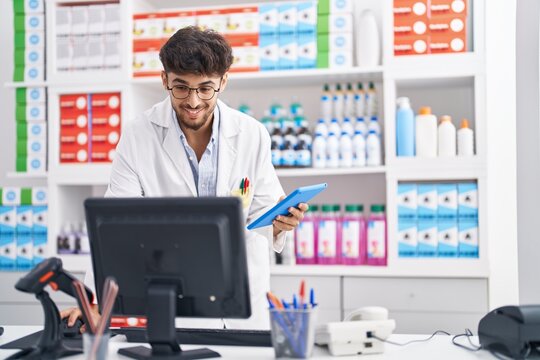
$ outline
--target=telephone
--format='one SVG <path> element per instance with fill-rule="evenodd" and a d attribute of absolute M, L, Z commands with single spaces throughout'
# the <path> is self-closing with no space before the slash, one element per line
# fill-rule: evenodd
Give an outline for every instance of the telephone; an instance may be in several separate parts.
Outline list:
<path fill-rule="evenodd" d="M 333 322 L 322 325 L 316 329 L 315 342 L 318 345 L 328 345 L 330 353 L 334 356 L 366 354 L 383 353 L 385 344 L 380 339 L 385 340 L 391 335 L 396 325 L 394 320 L 388 318 L 388 310 L 381 307 L 363 307 L 349 313 L 342 322 Z"/>
<path fill-rule="evenodd" d="M 537 353 L 537 348 L 540 341 L 540 305 L 525 305 L 521 306 L 508 306 L 500 307 L 490 312 L 481 319 L 479 323 L 478 330 L 479 341 L 482 348 L 490 351 L 499 353 L 510 357 L 514 359 L 522 359 L 527 357 L 533 353 Z"/>

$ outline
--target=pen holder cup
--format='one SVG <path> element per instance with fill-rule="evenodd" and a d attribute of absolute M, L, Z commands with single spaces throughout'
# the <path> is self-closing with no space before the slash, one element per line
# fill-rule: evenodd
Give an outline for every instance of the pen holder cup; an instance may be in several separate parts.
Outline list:
<path fill-rule="evenodd" d="M 271 332 L 272 342 L 275 352 L 276 358 L 310 358 L 314 344 L 314 334 L 317 316 L 316 309 L 270 309 Z"/>
<path fill-rule="evenodd" d="M 92 334 L 84 333 L 83 336 L 83 342 L 84 358 L 88 360 L 102 360 L 107 359 L 110 336 L 111 333 L 107 332 L 100 337 Z"/>

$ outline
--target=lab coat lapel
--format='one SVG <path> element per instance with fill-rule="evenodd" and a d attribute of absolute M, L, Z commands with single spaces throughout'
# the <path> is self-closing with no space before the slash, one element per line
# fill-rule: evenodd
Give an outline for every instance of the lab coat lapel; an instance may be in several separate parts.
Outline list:
<path fill-rule="evenodd" d="M 163 147 L 165 151 L 190 189 L 192 195 L 196 197 L 197 193 L 191 168 L 185 150 L 182 146 L 174 124 L 172 124 L 172 109 L 169 103 L 169 106 L 165 106 L 164 113 L 159 116 L 169 116 L 169 125 L 167 129 L 163 143 Z"/>
<path fill-rule="evenodd" d="M 240 130 L 238 120 L 226 105 L 220 101 L 218 101 L 220 116 L 219 145 L 217 182 L 216 195 L 219 196 L 231 196 L 230 181 L 231 174 L 237 154 L 237 136 Z"/>

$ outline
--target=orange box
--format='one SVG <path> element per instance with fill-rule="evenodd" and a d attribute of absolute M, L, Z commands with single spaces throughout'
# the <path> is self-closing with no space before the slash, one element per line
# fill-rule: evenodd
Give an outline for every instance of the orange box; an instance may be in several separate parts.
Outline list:
<path fill-rule="evenodd" d="M 430 0 L 429 9 L 430 16 L 431 18 L 442 15 L 448 15 L 461 16 L 466 18 L 468 13 L 468 9 L 467 0 Z"/>
<path fill-rule="evenodd" d="M 115 111 L 107 110 L 94 110 L 92 116 L 92 128 L 106 126 L 111 128 L 119 129 L 121 120 L 119 112 Z"/>
<path fill-rule="evenodd" d="M 427 54 L 429 50 L 429 36 L 425 35 L 423 36 L 418 36 L 398 37 L 394 39 L 394 56 L 407 55 L 420 55 Z"/>
<path fill-rule="evenodd" d="M 121 105 L 120 93 L 98 93 L 91 95 L 91 101 L 92 111 L 94 111 L 98 108 L 102 109 L 119 110 Z"/>
<path fill-rule="evenodd" d="M 111 162 L 113 159 L 116 152 L 116 145 L 112 145 L 107 143 L 92 143 L 91 154 L 91 162 Z"/>
<path fill-rule="evenodd" d="M 61 115 L 65 111 L 72 111 L 76 112 L 77 111 L 82 112 L 80 111 L 86 112 L 88 108 L 88 103 L 87 94 L 71 94 L 67 95 L 60 95 L 60 109 Z"/>
<path fill-rule="evenodd" d="M 444 34 L 432 33 L 430 37 L 429 49 L 430 53 L 449 53 L 466 52 L 466 38 L 464 33 L 458 34 L 454 36 L 450 34 Z"/>
<path fill-rule="evenodd" d="M 60 152 L 60 162 L 63 163 L 84 163 L 88 162 L 88 150 L 86 149 L 79 149 L 81 150 L 73 151 L 68 151 L 68 150 Z"/>
<path fill-rule="evenodd" d="M 410 16 L 421 17 L 426 17 L 427 19 L 428 13 L 428 0 L 394 0 L 393 8 L 394 18 L 399 17 L 406 17 Z"/>
<path fill-rule="evenodd" d="M 429 26 L 430 34 L 443 35 L 447 35 L 452 38 L 456 37 L 457 35 L 464 36 L 466 35 L 466 20 L 462 17 L 457 17 L 453 15 L 446 15 L 442 16 L 439 16 L 430 20 Z"/>
<path fill-rule="evenodd" d="M 60 114 L 60 127 L 76 127 L 80 129 L 88 129 L 88 118 L 87 113 L 67 112 L 67 114 Z"/>
<path fill-rule="evenodd" d="M 404 16 L 394 16 L 394 37 L 405 36 L 422 35 L 426 35 L 428 31 L 428 17 Z"/>
<path fill-rule="evenodd" d="M 92 144 L 99 143 L 103 143 L 112 145 L 116 146 L 118 142 L 120 137 L 120 133 L 119 129 L 112 129 L 108 127 L 98 127 L 93 129 L 91 137 Z"/>
<path fill-rule="evenodd" d="M 88 134 L 87 130 L 74 128 L 61 128 L 60 133 L 60 145 L 67 144 L 75 144 L 79 146 L 87 146 L 89 141 Z"/>

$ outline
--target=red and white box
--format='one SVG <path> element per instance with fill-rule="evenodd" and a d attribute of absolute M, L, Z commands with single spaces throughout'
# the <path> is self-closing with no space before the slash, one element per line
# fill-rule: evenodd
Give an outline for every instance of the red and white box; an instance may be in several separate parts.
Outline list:
<path fill-rule="evenodd" d="M 178 30 L 188 26 L 194 26 L 197 24 L 197 20 L 196 15 L 194 11 L 181 11 L 179 12 L 170 12 L 162 13 L 161 15 L 163 18 L 163 35 L 166 39 L 175 34 Z"/>
<path fill-rule="evenodd" d="M 134 77 L 159 76 L 163 68 L 159 56 L 159 50 L 163 44 L 163 40 L 157 40 L 145 41 L 140 40 L 134 41 L 133 56 L 133 61 L 132 68 Z"/>
<path fill-rule="evenodd" d="M 411 16 L 394 16 L 394 36 L 397 37 L 403 36 L 424 35 L 428 35 L 428 25 L 429 21 L 427 16 L 423 17 Z"/>
<path fill-rule="evenodd" d="M 248 7 L 243 7 L 233 8 L 226 10 L 227 14 L 227 24 L 224 33 L 226 35 L 257 35 L 259 32 L 259 18 L 258 7 L 254 6 L 250 6 Z"/>
<path fill-rule="evenodd" d="M 120 129 L 118 128 L 112 129 L 108 126 L 102 126 L 98 127 L 93 127 L 92 132 L 91 155 L 91 162 L 111 162 L 114 157 L 116 147 L 120 138 Z"/>
<path fill-rule="evenodd" d="M 225 33 L 227 27 L 228 19 L 227 9 L 211 9 L 207 10 L 202 10 L 196 11 L 197 21 L 197 26 L 204 30 L 211 29 L 222 34 Z"/>
<path fill-rule="evenodd" d="M 259 40 L 258 35 L 254 35 L 250 36 L 227 36 L 226 38 L 230 45 L 231 45 L 233 57 L 233 63 L 231 66 L 231 72 L 242 72 L 259 71 L 260 66 Z"/>
<path fill-rule="evenodd" d="M 119 111 L 120 109 L 121 100 L 120 93 L 114 92 L 116 93 L 97 93 L 91 95 L 91 106 L 93 112 L 97 110 L 105 109 L 110 110 Z"/>
<path fill-rule="evenodd" d="M 396 56 L 405 55 L 420 55 L 427 54 L 429 50 L 429 36 L 418 36 L 400 37 L 394 39 L 394 53 Z"/>
<path fill-rule="evenodd" d="M 60 162 L 65 163 L 72 162 L 83 163 L 88 161 L 89 138 L 87 129 L 82 129 L 74 127 L 62 127 L 60 131 Z"/>
<path fill-rule="evenodd" d="M 77 112 L 87 112 L 88 108 L 88 98 L 87 94 L 70 94 L 66 95 L 60 95 L 60 112 L 68 111 Z"/>
<path fill-rule="evenodd" d="M 468 17 L 467 16 L 468 10 L 467 0 L 430 0 L 429 9 L 431 19 L 436 16 L 445 15 L 449 15 L 460 16 L 464 18 Z"/>
<path fill-rule="evenodd" d="M 132 34 L 134 40 L 143 39 L 161 39 L 164 35 L 164 18 L 162 14 L 156 13 L 142 13 L 133 15 L 133 27 Z"/>

